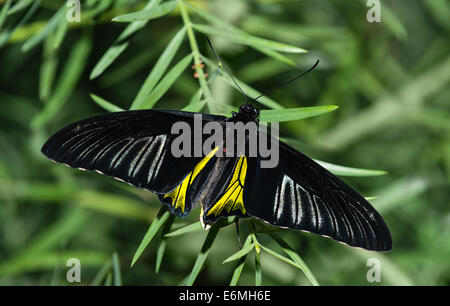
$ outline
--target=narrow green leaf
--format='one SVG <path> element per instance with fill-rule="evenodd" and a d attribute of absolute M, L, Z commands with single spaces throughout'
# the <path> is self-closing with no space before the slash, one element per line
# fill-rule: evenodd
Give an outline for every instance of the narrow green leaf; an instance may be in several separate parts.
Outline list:
<path fill-rule="evenodd" d="M 301 258 L 277 233 L 272 232 L 268 235 L 277 242 L 286 253 L 294 261 L 305 274 L 310 281 L 313 285 L 318 286 L 319 284 L 317 280 L 309 268 L 304 262 Z"/>
<path fill-rule="evenodd" d="M 181 110 L 185 111 L 196 112 L 200 112 L 203 107 L 205 106 L 206 102 L 206 100 L 201 100 L 201 99 L 203 92 L 201 88 L 199 88 L 195 94 L 193 96 L 187 106 L 186 106 Z"/>
<path fill-rule="evenodd" d="M 330 171 L 331 172 L 336 175 L 343 176 L 363 177 L 374 176 L 384 175 L 388 172 L 381 170 L 373 170 L 367 169 L 353 168 L 337 165 L 322 161 L 318 160 L 314 160 L 318 163 L 323 167 Z"/>
<path fill-rule="evenodd" d="M 221 65 L 217 67 L 211 74 L 207 80 L 207 84 L 211 84 L 217 76 L 219 76 L 222 69 L 222 65 Z"/>
<path fill-rule="evenodd" d="M 282 52 L 293 53 L 303 53 L 308 52 L 301 48 L 278 42 L 253 36 L 244 32 L 232 31 L 224 31 L 223 29 L 219 29 L 212 26 L 201 24 L 192 24 L 193 28 L 202 33 L 213 36 L 220 36 L 225 38 L 230 41 L 240 44 L 247 45 L 251 47 L 255 47 L 254 46 L 278 51 Z"/>
<path fill-rule="evenodd" d="M 103 73 L 115 60 L 125 50 L 129 43 L 127 39 L 146 25 L 148 21 L 137 21 L 129 24 L 120 35 L 114 43 L 105 53 L 102 57 L 97 63 L 94 67 L 90 75 L 91 80 L 97 77 Z M 150 9 L 154 6 L 159 4 L 161 0 L 150 0 L 143 9 Z"/>
<path fill-rule="evenodd" d="M 199 221 L 183 227 L 182 227 L 169 233 L 164 236 L 167 237 L 173 237 L 197 231 L 199 231 L 203 230 L 202 226 L 200 221 Z"/>
<path fill-rule="evenodd" d="M 46 123 L 52 116 L 56 114 L 68 99 L 76 85 L 82 73 L 91 49 L 91 41 L 90 36 L 85 35 L 76 43 L 72 50 L 61 74 L 61 76 L 52 96 L 44 108 L 33 120 L 31 124 L 35 128 L 39 127 Z"/>
<path fill-rule="evenodd" d="M 24 9 L 30 5 L 34 0 L 21 0 L 8 11 L 8 15 L 12 15 Z"/>
<path fill-rule="evenodd" d="M 170 212 L 165 209 L 165 207 L 162 207 L 157 216 L 153 221 L 150 226 L 146 234 L 145 235 L 132 259 L 131 267 L 134 265 L 141 255 L 147 246 L 151 241 L 161 227 L 166 221 L 169 218 Z"/>
<path fill-rule="evenodd" d="M 217 17 L 211 13 L 187 2 L 183 2 L 183 4 L 196 14 L 208 21 L 215 24 L 217 26 L 221 28 L 223 28 L 230 31 L 234 31 L 243 32 L 243 31 L 236 27 L 228 23 Z"/>
<path fill-rule="evenodd" d="M 154 213 L 154 210 L 146 205 L 142 204 L 140 201 L 134 200 L 129 197 L 121 196 L 114 194 L 89 190 L 77 191 L 73 196 L 75 204 L 81 207 L 124 218 L 148 222 L 149 218 L 148 216 Z"/>
<path fill-rule="evenodd" d="M 240 68 L 239 75 L 243 81 L 248 82 L 256 82 L 265 80 L 278 78 L 279 74 L 286 72 L 290 68 L 280 64 L 276 62 L 269 58 L 261 58 L 263 59 L 253 61 L 244 66 Z"/>
<path fill-rule="evenodd" d="M 408 35 L 408 33 L 405 27 L 400 20 L 392 11 L 389 7 L 388 5 L 382 5 L 381 8 L 381 13 L 383 20 L 383 22 L 386 26 L 396 37 L 403 40 L 407 39 Z"/>
<path fill-rule="evenodd" d="M 256 252 L 255 253 L 255 286 L 261 286 L 262 284 L 262 277 L 261 260 L 260 256 L 261 257 L 260 253 Z"/>
<path fill-rule="evenodd" d="M 154 87 L 161 78 L 178 50 L 184 38 L 186 31 L 184 26 L 173 38 L 167 46 L 159 58 L 154 67 L 146 79 L 143 85 L 140 89 L 130 108 L 132 110 L 136 109 L 140 109 L 146 98 L 150 93 Z"/>
<path fill-rule="evenodd" d="M 143 21 L 147 21 L 161 17 L 171 12 L 176 6 L 178 1 L 169 1 L 159 5 L 155 6 L 149 9 L 142 10 L 135 12 L 122 15 L 114 17 L 111 21 L 120 22 L 128 22 Z"/>
<path fill-rule="evenodd" d="M 71 258 L 78 258 L 82 264 L 82 268 L 95 267 L 101 266 L 110 257 L 103 253 L 80 250 L 71 250 L 69 251 L 47 251 L 31 254 L 29 256 L 21 257 L 23 256 L 18 257 L 14 256 L 11 260 L 0 262 L 0 277 L 4 279 L 10 276 L 20 277 L 20 275 L 29 274 L 34 272 L 41 273 L 45 270 L 51 272 L 57 265 L 63 268 L 65 271 L 67 260 Z M 59 241 L 60 244 L 63 241 Z"/>
<path fill-rule="evenodd" d="M 244 256 L 246 256 L 249 252 L 253 250 L 255 246 L 254 244 L 251 244 L 247 246 L 238 251 L 223 261 L 223 264 L 229 262 L 237 260 Z"/>
<path fill-rule="evenodd" d="M 94 94 L 90 94 L 90 96 L 94 101 L 96 103 L 101 107 L 110 112 L 114 112 L 123 111 L 125 110 L 108 101 Z"/>
<path fill-rule="evenodd" d="M 113 69 L 107 74 L 104 75 L 101 81 L 102 86 L 106 87 L 110 87 L 118 84 L 122 84 L 123 81 L 126 80 L 135 75 L 145 67 L 155 58 L 155 54 L 159 53 L 158 51 L 160 42 L 158 42 L 158 46 L 153 45 L 143 50 L 137 55 L 127 60 L 122 61 L 121 63 L 117 63 L 117 67 Z M 168 44 L 164 44 L 165 47 Z"/>
<path fill-rule="evenodd" d="M 376 191 L 380 196 L 373 200 L 372 203 L 378 212 L 385 213 L 398 207 L 411 200 L 415 199 L 428 190 L 432 184 L 433 180 L 426 176 L 412 176 L 409 176 L 401 179 L 390 184 L 382 190 Z"/>
<path fill-rule="evenodd" d="M 272 227 L 266 226 L 266 227 L 259 229 L 255 231 L 255 234 L 263 233 L 266 234 L 272 232 L 277 232 L 282 231 L 282 229 L 277 227 Z"/>
<path fill-rule="evenodd" d="M 174 215 L 170 214 L 169 218 L 168 219 L 165 223 L 161 233 L 161 237 L 160 242 L 157 248 L 156 260 L 155 273 L 158 274 L 162 261 L 167 244 L 167 237 L 166 235 L 170 230 L 174 221 Z"/>
<path fill-rule="evenodd" d="M 54 270 L 52 272 L 52 277 L 49 286 L 57 286 L 61 284 L 62 284 L 62 269 L 63 265 L 59 263 L 58 262 L 55 266 Z"/>
<path fill-rule="evenodd" d="M 181 74 L 188 66 L 192 60 L 193 55 L 191 53 L 185 57 L 172 68 L 167 74 L 159 83 L 146 99 L 145 99 L 141 108 L 148 109 L 152 108 L 155 104 L 169 89 L 172 85 L 178 78 Z"/>
<path fill-rule="evenodd" d="M 90 285 L 93 286 L 99 286 L 105 278 L 108 273 L 112 267 L 112 259 L 110 259 L 104 264 L 94 278 Z"/>
<path fill-rule="evenodd" d="M 209 229 L 208 234 L 205 240 L 200 252 L 197 257 L 196 261 L 192 270 L 187 280 L 186 281 L 186 286 L 192 286 L 200 271 L 204 264 L 215 239 L 220 229 L 220 225 L 216 224 Z"/>
<path fill-rule="evenodd" d="M 7 0 L 2 9 L 0 13 L 0 32 L 6 19 L 7 14 L 12 1 L 13 0 Z"/>
<path fill-rule="evenodd" d="M 270 249 L 260 244 L 261 248 L 268 253 L 277 258 L 299 269 L 303 271 L 303 268 L 298 264 L 292 260 Z"/>
<path fill-rule="evenodd" d="M 231 32 L 236 33 L 237 36 L 244 37 L 251 36 L 248 33 L 228 23 L 223 21 L 215 16 L 209 12 L 192 5 L 186 2 L 186 6 L 196 14 L 215 25 L 217 29 L 221 30 L 221 31 L 230 33 Z M 268 49 L 264 47 L 256 45 L 249 45 L 260 52 L 265 54 L 277 60 L 285 63 L 292 66 L 295 66 L 295 63 L 290 59 L 280 54 L 274 50 Z M 298 48 L 304 52 L 306 52 L 305 50 Z"/>
<path fill-rule="evenodd" d="M 34 3 L 33 4 L 24 16 L 19 22 L 12 27 L 0 33 L 0 47 L 1 47 L 8 41 L 11 36 L 15 31 L 16 30 L 26 24 L 28 20 L 32 17 L 40 5 L 42 1 L 43 0 L 36 0 L 32 2 Z M 14 8 L 14 7 L 10 9 L 10 13 Z"/>
<path fill-rule="evenodd" d="M 67 32 L 69 25 L 69 23 L 67 19 L 65 18 L 63 18 L 60 22 L 55 32 L 55 36 L 53 42 L 53 49 L 55 49 L 55 50 L 59 48 Z"/>
<path fill-rule="evenodd" d="M 114 252 L 112 258 L 113 267 L 114 281 L 114 286 L 121 286 L 122 284 L 122 279 L 120 267 L 119 257 L 117 253 L 118 252 Z"/>
<path fill-rule="evenodd" d="M 450 30 L 450 21 L 449 23 L 450 15 L 450 3 L 446 0 L 426 0 L 428 1 L 424 1 L 424 4 L 433 17 L 436 22 L 437 22 L 448 31 Z"/>
<path fill-rule="evenodd" d="M 296 64 L 294 61 L 282 54 L 281 54 L 277 51 L 265 48 L 264 48 L 253 46 L 253 48 L 262 53 L 278 61 L 286 64 L 290 66 L 296 66 Z"/>
<path fill-rule="evenodd" d="M 260 122 L 280 122 L 298 120 L 307 118 L 317 116 L 336 110 L 339 106 L 331 105 L 323 105 L 325 106 L 292 108 L 280 110 L 260 110 Z"/>
<path fill-rule="evenodd" d="M 55 51 L 57 51 L 53 47 L 53 42 L 56 37 L 52 34 L 46 38 L 44 42 L 43 59 L 40 70 L 39 81 L 39 97 L 41 101 L 47 101 L 51 93 L 52 88 L 54 81 L 56 72 L 58 65 L 58 58 Z"/>
<path fill-rule="evenodd" d="M 67 241 L 76 234 L 80 227 L 84 225 L 88 220 L 89 216 L 87 212 L 80 209 L 69 209 L 59 219 L 33 235 L 32 240 L 28 242 L 25 246 L 8 259 L 4 260 L 0 263 L 0 276 L 17 274 L 29 272 L 35 269 L 44 268 L 54 270 L 55 264 L 61 262 L 61 252 L 50 252 L 49 250 L 55 249 L 63 241 Z M 45 259 L 37 254 L 48 255 Z M 92 259 L 95 261 L 98 257 Z M 76 256 L 70 256 L 70 258 Z"/>
<path fill-rule="evenodd" d="M 237 216 L 228 216 L 230 217 L 223 218 L 216 223 L 221 227 L 225 227 L 236 222 Z"/>
<path fill-rule="evenodd" d="M 251 235 L 253 242 L 255 246 L 255 249 L 256 253 L 260 253 L 260 246 L 259 241 L 258 241 L 254 232 L 252 232 Z"/>
<path fill-rule="evenodd" d="M 244 256 L 240 258 L 236 267 L 234 270 L 232 278 L 230 282 L 230 286 L 236 286 L 239 279 L 244 266 L 247 255 L 244 255 Z M 252 239 L 251 235 L 248 235 L 244 244 L 243 247 L 244 248 L 251 244 L 252 240 Z"/>
<path fill-rule="evenodd" d="M 165 238 L 163 237 L 159 244 L 157 248 L 156 258 L 155 269 L 155 274 L 158 274 L 161 266 L 162 261 L 167 244 L 167 238 Z"/>
<path fill-rule="evenodd" d="M 26 52 L 41 42 L 51 33 L 57 28 L 60 23 L 61 22 L 65 22 L 65 16 L 66 8 L 64 4 L 50 19 L 42 30 L 36 34 L 30 37 L 22 46 L 21 50 L 22 52 Z"/>
<path fill-rule="evenodd" d="M 108 8 L 114 0 L 104 0 L 100 1 L 96 1 L 99 3 L 96 6 L 88 10 L 83 11 L 83 19 L 85 20 L 89 20 L 94 18 L 99 14 L 107 10 Z"/>
<path fill-rule="evenodd" d="M 112 286 L 113 276 L 111 272 L 108 272 L 106 279 L 104 283 L 104 286 Z"/>
<path fill-rule="evenodd" d="M 105 53 L 96 65 L 92 71 L 90 77 L 91 80 L 97 77 L 104 72 L 104 70 L 112 64 L 115 60 L 127 47 L 129 43 L 130 42 L 125 42 L 123 43 L 111 46 Z"/>
<path fill-rule="evenodd" d="M 88 212 L 78 208 L 69 210 L 61 217 L 41 231 L 33 235 L 33 240 L 27 243 L 26 248 L 22 249 L 20 253 L 12 257 L 12 261 L 16 260 L 20 257 L 34 256 L 34 254 L 49 250 L 57 246 L 60 242 L 70 238 L 77 233 L 78 229 L 83 226 L 88 219 L 90 215 Z"/>

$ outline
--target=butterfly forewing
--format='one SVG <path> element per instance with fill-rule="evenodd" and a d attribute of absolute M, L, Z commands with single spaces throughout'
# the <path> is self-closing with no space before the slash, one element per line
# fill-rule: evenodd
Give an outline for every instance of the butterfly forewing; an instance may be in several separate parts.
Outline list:
<path fill-rule="evenodd" d="M 280 142 L 279 163 L 276 168 L 261 168 L 261 158 L 249 158 L 248 172 L 244 190 L 244 201 L 248 215 L 261 219 L 273 225 L 299 230 L 303 230 L 329 237 L 352 246 L 379 251 L 389 251 L 392 246 L 391 236 L 387 227 L 382 218 L 366 200 L 345 183 L 309 158 L 284 143 Z"/>
<path fill-rule="evenodd" d="M 182 121 L 188 123 L 193 129 L 194 119 L 194 113 L 175 111 L 143 110 L 141 111 L 128 111 L 104 114 L 76 122 L 64 128 L 51 137 L 42 148 L 42 152 L 51 159 L 75 168 L 94 170 L 127 182 L 135 186 L 143 188 L 159 193 L 167 193 L 174 189 L 185 176 L 202 160 L 204 156 L 175 158 L 171 151 L 171 144 L 176 135 L 171 134 L 172 125 L 176 122 Z M 220 121 L 225 117 L 208 115 L 203 117 L 202 125 L 209 120 Z M 190 156 L 194 155 L 192 151 Z"/>

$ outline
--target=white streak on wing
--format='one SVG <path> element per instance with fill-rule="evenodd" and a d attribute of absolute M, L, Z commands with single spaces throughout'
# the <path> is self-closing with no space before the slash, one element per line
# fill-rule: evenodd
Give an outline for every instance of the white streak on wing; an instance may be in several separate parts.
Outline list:
<path fill-rule="evenodd" d="M 66 137 L 68 137 L 64 142 L 63 143 L 59 145 L 59 149 L 58 150 L 61 148 L 65 148 L 69 142 L 76 141 L 75 144 L 76 145 L 78 144 L 80 140 L 83 140 L 83 138 L 78 139 L 76 138 L 86 134 L 92 133 L 92 136 L 95 136 L 95 132 L 102 129 L 101 127 L 97 127 L 89 130 L 85 131 L 84 131 L 81 133 L 79 133 L 72 137 L 70 137 L 67 136 L 67 132 L 64 136 Z M 72 147 L 75 145 L 71 144 Z"/>
<path fill-rule="evenodd" d="M 297 224 L 302 224 L 303 221 L 305 217 L 305 213 L 304 211 L 305 205 L 310 205 L 310 201 L 308 192 L 300 185 L 298 184 L 296 184 L 296 188 L 298 196 L 298 210 L 299 208 L 298 216 L 299 216 Z M 302 195 L 306 196 L 309 201 L 309 203 L 304 203 L 304 201 L 302 199 Z"/>
<path fill-rule="evenodd" d="M 277 209 L 279 205 L 279 198 L 280 186 L 277 186 L 275 197 L 274 199 L 275 203 L 274 207 L 273 208 L 273 215 L 276 215 Z"/>
<path fill-rule="evenodd" d="M 158 171 L 159 171 L 159 164 L 157 168 L 156 166 L 157 162 L 161 154 L 164 147 L 165 143 L 167 137 L 164 135 L 158 135 L 155 139 L 154 144 L 158 144 L 159 146 L 156 153 L 154 158 L 150 169 L 149 170 L 148 175 L 147 182 L 150 183 L 152 179 L 152 177 L 156 176 Z M 152 143 L 152 147 L 153 149 L 153 145 Z M 156 171 L 155 173 L 155 169 L 156 167 Z"/>
<path fill-rule="evenodd" d="M 117 130 L 112 130 L 114 131 L 110 131 L 101 137 L 99 138 L 89 145 L 80 153 L 75 162 L 79 162 L 80 161 L 93 150 L 100 146 L 105 139 L 117 133 Z M 86 142 L 90 141 L 93 138 L 97 138 L 102 131 L 101 132 L 97 132 L 87 139 L 86 138 Z M 98 153 L 95 158 L 91 161 L 91 165 L 93 165 L 95 160 L 98 155 Z M 100 152 L 105 151 L 102 149 L 100 149 Z M 106 148 L 108 145 L 107 143 Z M 102 129 L 101 126 L 100 129 Z"/>
<path fill-rule="evenodd" d="M 112 162 L 112 169 L 116 168 L 119 164 L 120 165 L 125 157 L 129 152 L 136 144 L 135 139 L 133 138 L 129 138 L 130 140 L 126 145 L 122 147 L 118 153 L 117 153 Z"/>
<path fill-rule="evenodd" d="M 163 155 L 161 156 L 156 168 L 154 176 L 158 175 L 160 168 L 166 155 L 167 154 L 162 153 L 158 153 Z M 163 142 L 161 146 L 161 152 L 164 147 L 165 147 L 165 143 L 167 138 L 168 137 L 164 136 Z"/>
<path fill-rule="evenodd" d="M 154 150 L 154 147 L 158 144 L 158 140 L 156 136 L 156 138 L 152 137 L 149 141 L 150 145 L 146 150 L 145 154 L 141 157 L 139 162 L 135 168 L 133 172 L 133 177 L 140 171 L 143 165 L 144 165 L 148 158 L 148 156 L 152 154 Z"/>
<path fill-rule="evenodd" d="M 104 157 L 112 148 L 124 140 L 125 139 L 118 139 L 120 140 L 115 140 L 109 143 L 96 154 L 96 155 L 92 160 L 91 164 L 94 165 L 95 165 L 97 161 Z"/>
<path fill-rule="evenodd" d="M 288 179 L 287 184 L 290 192 L 291 210 L 291 215 L 292 223 L 295 224 L 297 215 L 297 203 L 295 197 L 295 192 L 294 187 L 295 189 L 295 184 L 292 179 L 288 177 Z"/>
<path fill-rule="evenodd" d="M 284 207 L 284 201 L 286 189 L 286 184 L 287 186 L 289 179 L 292 183 L 292 181 L 288 176 L 284 175 L 283 178 L 281 185 L 280 194 L 279 200 L 280 199 L 276 217 L 278 221 L 280 219 L 283 213 Z"/>
<path fill-rule="evenodd" d="M 149 150 L 149 146 L 153 139 L 153 137 L 145 137 L 147 138 L 143 138 L 138 142 L 143 141 L 147 141 L 147 142 L 136 155 L 134 159 L 132 161 L 129 168 L 128 175 L 129 178 L 134 177 L 136 173 L 140 168 L 145 161 L 145 157 L 151 152 L 151 146 Z"/>
<path fill-rule="evenodd" d="M 316 227 L 317 229 L 321 229 L 323 225 L 324 221 L 324 218 L 321 212 L 319 202 L 323 202 L 318 196 L 314 195 L 313 196 L 314 202 L 316 207 L 317 215 L 317 222 Z"/>

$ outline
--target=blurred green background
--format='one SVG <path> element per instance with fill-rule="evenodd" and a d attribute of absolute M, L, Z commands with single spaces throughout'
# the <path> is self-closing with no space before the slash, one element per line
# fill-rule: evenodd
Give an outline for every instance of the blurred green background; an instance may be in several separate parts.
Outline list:
<path fill-rule="evenodd" d="M 71 285 L 66 280 L 67 258 L 79 258 L 81 262 L 81 284 L 107 283 L 119 274 L 110 267 L 120 267 L 122 285 L 179 285 L 191 271 L 207 233 L 198 231 L 168 239 L 159 273 L 155 274 L 155 261 L 160 235 L 155 237 L 136 264 L 130 269 L 131 259 L 161 205 L 156 196 L 94 173 L 83 172 L 50 162 L 39 151 L 49 135 L 71 122 L 104 111 L 89 95 L 95 94 L 125 110 L 129 107 L 160 56 L 173 37 L 186 23 L 178 7 L 183 4 L 189 17 L 195 24 L 208 24 L 222 31 L 208 33 L 227 66 L 238 79 L 262 92 L 266 92 L 310 67 L 319 58 L 321 63 L 316 70 L 289 86 L 271 93 L 270 97 L 284 107 L 339 105 L 339 109 L 319 117 L 281 123 L 281 134 L 294 146 L 311 157 L 344 166 L 388 171 L 379 177 L 342 177 L 365 196 L 377 197 L 370 201 L 386 220 L 393 237 L 393 252 L 381 254 L 354 249 L 325 238 L 300 232 L 283 231 L 279 234 L 296 250 L 321 285 L 377 285 L 366 280 L 368 258 L 379 258 L 382 266 L 381 285 L 450 285 L 450 279 L 450 140 L 450 3 L 445 0 L 403 0 L 381 1 L 381 23 L 370 23 L 365 19 L 369 8 L 364 1 L 236 0 L 182 1 L 169 13 L 140 24 L 139 29 L 124 39 L 120 36 L 129 23 L 110 21 L 116 16 L 137 11 L 161 1 L 104 0 L 81 1 L 81 23 L 66 21 L 65 1 L 1 1 L 0 16 L 0 285 Z M 188 68 L 165 89 L 160 85 L 161 95 L 154 108 L 182 109 L 191 101 L 204 112 L 231 112 L 227 105 L 238 106 L 244 102 L 242 96 L 219 76 L 206 85 L 217 104 L 208 99 L 204 105 L 192 98 L 199 88 L 199 79 L 194 78 L 190 60 Z M 224 285 L 230 282 L 236 263 L 221 263 L 239 249 L 235 227 L 229 226 L 221 230 L 195 283 Z M 310 285 L 302 271 L 262 251 L 261 256 L 262 281 L 264 285 Z M 281 52 L 234 37 L 231 25 L 249 34 L 306 49 L 308 53 Z M 255 284 L 254 253 L 249 253 L 238 284 Z M 185 35 L 180 47 L 164 74 L 192 50 L 192 38 Z M 201 54 L 217 61 L 208 49 L 204 34 L 194 27 L 193 32 Z M 198 221 L 199 209 L 184 220 L 176 218 L 173 229 Z M 188 8 L 189 3 L 224 23 L 203 18 Z M 259 241 L 273 249 L 278 247 L 265 235 L 258 235 Z M 210 77 L 218 71 L 208 64 L 204 69 Z M 120 55 L 103 62 L 106 51 Z M 114 251 L 118 255 L 113 265 L 111 259 Z"/>

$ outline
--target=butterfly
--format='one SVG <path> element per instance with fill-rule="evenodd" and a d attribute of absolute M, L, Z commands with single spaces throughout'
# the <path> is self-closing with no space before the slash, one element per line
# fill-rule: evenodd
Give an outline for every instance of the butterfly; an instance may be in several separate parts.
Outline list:
<path fill-rule="evenodd" d="M 76 168 L 95 171 L 156 193 L 173 214 L 184 218 L 199 204 L 202 208 L 201 217 L 203 224 L 212 224 L 222 217 L 235 216 L 242 218 L 253 217 L 275 226 L 297 230 L 301 230 L 329 237 L 354 247 L 377 251 L 389 251 L 392 247 L 391 235 L 383 219 L 367 200 L 341 180 L 311 159 L 280 140 L 278 165 L 271 168 L 260 166 L 264 159 L 260 156 L 251 157 L 242 152 L 233 157 L 217 156 L 217 151 L 228 149 L 226 141 L 200 156 L 174 157 L 171 147 L 177 135 L 172 133 L 171 128 L 177 122 L 182 122 L 194 129 L 196 113 L 183 111 L 150 109 L 107 113 L 87 118 L 68 125 L 54 134 L 43 146 L 42 153 L 52 160 Z M 258 122 L 259 110 L 251 104 L 244 104 L 230 117 L 207 114 L 201 116 L 202 127 L 211 122 L 223 126 L 231 122 Z M 205 141 L 206 135 L 202 134 L 201 141 Z"/>
<path fill-rule="evenodd" d="M 248 97 L 225 66 L 221 65 L 248 102 L 240 107 L 238 112 L 229 117 L 207 114 L 196 113 L 176 110 L 144 110 L 126 111 L 102 114 L 72 123 L 54 134 L 43 146 L 42 153 L 52 160 L 74 168 L 92 170 L 128 183 L 134 186 L 154 192 L 173 214 L 185 218 L 197 205 L 201 205 L 201 221 L 205 228 L 222 217 L 235 216 L 242 218 L 253 217 L 275 226 L 319 234 L 349 245 L 375 251 L 391 251 L 392 239 L 388 228 L 383 219 L 367 200 L 345 183 L 308 157 L 264 131 L 257 128 L 238 134 L 234 133 L 228 138 L 229 124 L 249 124 L 258 122 L 259 110 L 252 105 L 261 95 L 253 99 Z M 174 154 L 173 144 L 178 140 L 172 128 L 180 123 L 195 133 L 188 133 L 188 142 L 203 145 L 208 139 L 207 134 L 197 132 L 214 122 L 220 129 L 218 144 L 196 154 L 196 146 L 189 146 L 185 155 Z M 258 149 L 254 155 L 248 153 L 253 139 L 263 139 L 271 148 L 276 147 L 278 162 L 270 167 L 266 167 L 267 158 Z M 309 70 L 283 84 L 287 84 L 310 72 L 319 64 L 318 60 Z M 223 62 L 207 37 L 206 40 L 217 58 Z M 239 149 L 239 139 L 245 145 Z M 230 156 L 223 153 L 235 152 Z"/>

